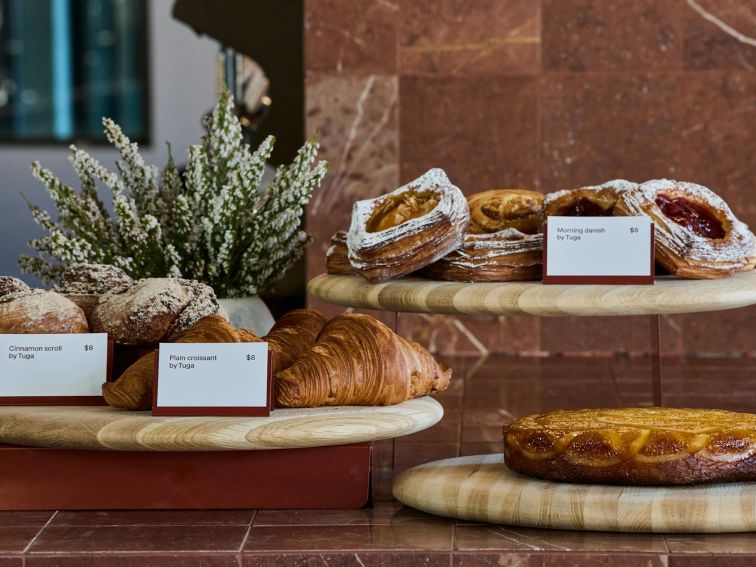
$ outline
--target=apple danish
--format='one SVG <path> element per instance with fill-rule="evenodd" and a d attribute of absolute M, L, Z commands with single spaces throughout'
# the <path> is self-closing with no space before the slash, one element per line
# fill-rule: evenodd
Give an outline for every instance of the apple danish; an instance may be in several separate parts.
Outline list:
<path fill-rule="evenodd" d="M 421 177 L 381 197 L 359 201 L 354 205 L 351 224 L 347 237 L 348 257 L 353 268 L 372 284 L 403 276 L 426 266 L 449 253 L 460 245 L 470 220 L 468 204 L 460 189 L 453 185 L 442 169 L 431 169 Z"/>
<path fill-rule="evenodd" d="M 346 231 L 338 231 L 331 238 L 329 247 L 326 252 L 326 272 L 330 274 L 345 275 L 353 275 L 356 273 L 349 261 L 347 243 L 347 235 Z"/>
<path fill-rule="evenodd" d="M 420 271 L 421 275 L 433 279 L 469 282 L 524 281 L 541 278 L 543 239 L 541 232 L 542 219 L 541 212 L 544 196 L 538 192 L 521 189 L 498 189 L 474 194 L 468 197 L 471 219 L 470 225 L 461 247 Z"/>
<path fill-rule="evenodd" d="M 588 186 L 576 189 L 561 190 L 546 195 L 543 205 L 543 211 L 544 217 L 553 216 L 579 216 L 583 217 L 598 216 L 612 216 L 619 197 L 627 191 L 636 188 L 637 184 L 626 180 L 618 179 L 595 186 Z"/>
<path fill-rule="evenodd" d="M 397 335 L 385 325 L 369 315 L 348 313 L 336 317 L 326 324 L 313 347 L 306 353 L 300 356 L 293 365 L 275 376 L 277 406 L 286 407 L 311 407 L 345 405 L 391 405 L 446 389 L 451 377 L 451 370 L 437 362 L 426 349 Z"/>
<path fill-rule="evenodd" d="M 705 279 L 725 277 L 736 271 L 752 269 L 756 260 L 756 240 L 746 224 L 737 219 L 725 201 L 708 188 L 692 183 L 663 179 L 648 181 L 640 185 L 637 189 L 623 193 L 617 203 L 615 214 L 627 216 L 648 216 L 655 224 L 655 254 L 657 263 L 673 275 L 686 278 Z"/>
<path fill-rule="evenodd" d="M 756 415 L 719 410 L 663 408 L 592 409 L 559 411 L 522 418 L 504 427 L 504 458 L 509 468 L 522 474 L 552 480 L 570 482 L 639 485 L 679 485 L 714 482 L 756 481 Z"/>

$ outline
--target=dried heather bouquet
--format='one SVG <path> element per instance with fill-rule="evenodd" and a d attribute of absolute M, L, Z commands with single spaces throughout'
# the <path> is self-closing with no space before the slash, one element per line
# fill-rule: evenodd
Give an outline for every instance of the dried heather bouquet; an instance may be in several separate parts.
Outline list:
<path fill-rule="evenodd" d="M 301 255 L 310 239 L 301 228 L 303 209 L 325 174 L 327 163 L 315 161 L 319 145 L 312 139 L 303 146 L 291 165 L 279 167 L 271 184 L 262 190 L 260 186 L 266 162 L 273 150 L 274 138 L 269 136 L 253 153 L 243 141 L 240 123 L 233 112 L 232 96 L 225 90 L 207 123 L 207 132 L 200 145 L 190 147 L 186 172 L 181 176 L 171 156 L 162 171 L 140 158 L 137 144 L 131 142 L 114 121 L 103 119 L 107 138 L 120 152 L 116 173 L 105 168 L 84 151 L 71 145 L 70 161 L 82 184 L 79 192 L 66 185 L 36 162 L 32 166 L 33 175 L 43 183 L 57 208 L 58 220 L 37 206 L 29 204 L 34 219 L 48 234 L 28 243 L 38 255 L 20 257 L 21 268 L 53 284 L 66 266 L 78 263 L 104 263 L 119 266 L 133 277 L 181 276 L 202 281 L 212 286 L 220 297 L 252 296 L 274 284 Z M 110 215 L 98 193 L 98 181 L 112 192 L 114 214 Z"/>

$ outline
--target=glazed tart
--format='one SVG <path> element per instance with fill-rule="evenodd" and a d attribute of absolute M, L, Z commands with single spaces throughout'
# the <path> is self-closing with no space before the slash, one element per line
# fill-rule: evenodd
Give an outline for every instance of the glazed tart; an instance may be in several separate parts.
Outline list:
<path fill-rule="evenodd" d="M 347 237 L 346 231 L 338 231 L 331 238 L 329 247 L 326 252 L 326 270 L 328 274 L 345 275 L 353 275 L 355 272 L 350 263 L 348 258 Z"/>
<path fill-rule="evenodd" d="M 390 193 L 377 198 L 359 201 L 354 205 L 351 224 L 347 237 L 348 257 L 353 268 L 370 282 L 377 283 L 409 274 L 434 262 L 460 246 L 470 220 L 468 204 L 460 189 L 452 184 L 442 169 L 432 169 L 414 181 Z"/>
<path fill-rule="evenodd" d="M 708 188 L 692 183 L 662 179 L 645 182 L 636 189 L 622 194 L 617 203 L 615 214 L 629 216 L 648 216 L 655 224 L 655 250 L 657 263 L 670 273 L 684 278 L 703 279 L 726 277 L 732 272 L 752 269 L 754 264 L 756 240 L 746 224 L 737 219 L 725 201 Z"/>
<path fill-rule="evenodd" d="M 518 473 L 550 480 L 569 482 L 636 485 L 679 485 L 714 482 L 756 481 L 756 415 L 717 410 L 662 408 L 621 408 L 559 411 L 522 418 L 504 428 L 504 455 L 507 466 Z"/>
<path fill-rule="evenodd" d="M 610 181 L 600 185 L 583 187 L 577 189 L 561 190 L 546 195 L 543 205 L 543 213 L 545 217 L 552 216 L 613 216 L 614 208 L 620 195 L 629 190 L 636 188 L 638 184 L 628 181 L 619 179 Z"/>

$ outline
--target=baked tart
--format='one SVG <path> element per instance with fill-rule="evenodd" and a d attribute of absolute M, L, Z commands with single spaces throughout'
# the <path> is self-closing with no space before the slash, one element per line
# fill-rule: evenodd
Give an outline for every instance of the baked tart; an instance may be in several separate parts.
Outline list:
<path fill-rule="evenodd" d="M 684 278 L 705 279 L 725 277 L 736 271 L 752 269 L 754 265 L 756 240 L 746 224 L 737 219 L 725 201 L 708 188 L 692 183 L 662 179 L 648 181 L 620 196 L 615 211 L 617 215 L 649 217 L 655 224 L 655 254 L 657 263 L 671 274 Z"/>
<path fill-rule="evenodd" d="M 359 201 L 354 205 L 351 224 L 347 237 L 349 260 L 353 268 L 370 282 L 376 283 L 403 276 L 425 267 L 460 246 L 469 222 L 469 210 L 467 202 L 460 189 L 453 185 L 442 169 L 431 169 L 426 174 L 386 195 L 373 199 Z"/>
<path fill-rule="evenodd" d="M 545 217 L 552 216 L 578 216 L 583 217 L 610 216 L 614 215 L 614 209 L 620 195 L 629 190 L 636 188 L 638 184 L 625 180 L 617 179 L 595 186 L 588 186 L 576 189 L 561 190 L 546 195 L 543 205 L 543 213 Z"/>
<path fill-rule="evenodd" d="M 567 410 L 529 416 L 518 420 L 504 428 L 504 457 L 508 468 L 519 473 L 544 479 L 567 482 L 635 485 L 681 485 L 719 482 L 756 481 L 756 415 L 719 410 L 663 408 L 639 408 Z"/>
<path fill-rule="evenodd" d="M 350 263 L 348 258 L 347 237 L 346 231 L 339 231 L 331 237 L 329 246 L 326 252 L 326 272 L 330 274 L 343 275 L 353 275 L 355 272 Z"/>
<path fill-rule="evenodd" d="M 522 189 L 497 189 L 474 194 L 468 197 L 471 221 L 461 247 L 422 270 L 421 275 L 433 279 L 469 282 L 522 281 L 539 279 L 542 271 L 542 249 L 543 245 L 541 208 L 544 197 L 541 193 Z"/>

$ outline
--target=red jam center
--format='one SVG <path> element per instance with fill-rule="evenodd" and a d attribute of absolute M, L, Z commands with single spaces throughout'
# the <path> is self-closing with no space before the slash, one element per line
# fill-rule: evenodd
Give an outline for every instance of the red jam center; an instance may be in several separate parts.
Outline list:
<path fill-rule="evenodd" d="M 584 197 L 581 197 L 575 201 L 558 209 L 556 216 L 576 216 L 580 217 L 611 216 L 614 207 L 610 207 L 606 209 L 596 202 Z"/>
<path fill-rule="evenodd" d="M 673 198 L 663 194 L 659 194 L 654 201 L 666 216 L 678 224 L 697 235 L 712 239 L 719 239 L 725 237 L 725 232 L 719 219 L 705 207 L 699 204 L 681 197 Z"/>

